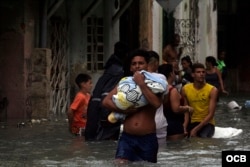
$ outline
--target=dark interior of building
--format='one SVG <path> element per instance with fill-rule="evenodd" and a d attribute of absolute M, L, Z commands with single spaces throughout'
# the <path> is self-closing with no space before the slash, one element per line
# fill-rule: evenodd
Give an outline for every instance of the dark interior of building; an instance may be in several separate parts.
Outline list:
<path fill-rule="evenodd" d="M 244 90 L 249 90 L 249 79 L 247 75 L 250 71 L 249 63 L 250 59 L 249 51 L 248 53 L 249 42 L 248 38 L 250 35 L 249 27 L 250 29 L 250 22 L 249 18 L 250 14 L 249 10 L 250 6 L 250 1 L 230 0 L 218 0 L 218 49 L 224 49 L 227 54 L 226 59 L 226 63 L 229 69 L 237 69 L 238 73 L 239 82 L 247 84 L 239 86 L 239 91 Z"/>

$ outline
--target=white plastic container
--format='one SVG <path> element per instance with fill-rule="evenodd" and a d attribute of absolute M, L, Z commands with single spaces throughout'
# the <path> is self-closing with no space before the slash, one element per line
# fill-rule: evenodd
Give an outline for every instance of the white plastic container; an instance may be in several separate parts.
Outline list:
<path fill-rule="evenodd" d="M 227 105 L 230 110 L 241 110 L 242 107 L 238 105 L 236 101 L 232 101 L 227 104 Z M 250 104 L 250 103 L 249 102 L 249 104 Z"/>

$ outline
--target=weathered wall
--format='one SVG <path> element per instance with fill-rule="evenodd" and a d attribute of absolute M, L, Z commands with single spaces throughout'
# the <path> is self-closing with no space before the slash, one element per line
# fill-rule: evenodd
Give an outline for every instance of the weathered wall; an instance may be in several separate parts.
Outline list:
<path fill-rule="evenodd" d="M 25 118 L 30 120 L 32 116 L 31 88 L 32 82 L 32 64 L 31 59 L 33 50 L 36 45 L 39 43 L 35 41 L 37 40 L 38 42 L 39 37 L 35 38 L 35 35 L 37 31 L 35 30 L 38 22 L 36 19 L 40 17 L 37 16 L 39 15 L 38 11 L 39 1 L 27 0 L 24 3 L 24 10 L 25 8 L 24 17 L 24 22 L 22 23 L 22 27 L 24 35 L 24 62 L 24 106 L 25 110 L 24 115 L 25 113 Z"/>
<path fill-rule="evenodd" d="M 1 97 L 7 97 L 9 102 L 8 111 L 8 118 L 14 118 L 23 119 L 35 117 L 44 117 L 47 106 L 47 97 L 45 93 L 48 87 L 43 71 L 46 65 L 38 63 L 39 61 L 43 62 L 47 54 L 43 49 L 39 50 L 34 50 L 38 45 L 41 38 L 40 33 L 43 30 L 41 24 L 41 15 L 42 1 L 38 0 L 14 0 L 10 1 L 6 0 L 0 0 L 0 19 L 1 23 L 0 30 L 0 74 L 1 78 L 0 83 L 0 87 Z M 72 87 L 75 87 L 74 79 L 77 74 L 82 72 L 86 72 L 86 61 L 87 39 L 86 35 L 87 29 L 87 20 L 83 20 L 82 17 L 93 0 L 86 1 L 72 0 L 70 1 L 64 1 L 61 5 L 51 17 L 51 19 L 61 19 L 68 22 L 67 43 L 67 60 L 69 63 L 69 70 L 71 83 Z M 119 7 L 115 9 L 115 0 L 109 1 L 100 1 L 101 3 L 94 9 L 91 12 L 88 16 L 95 14 L 99 17 L 104 17 L 104 24 L 105 28 L 104 39 L 104 48 L 105 54 L 104 60 L 107 60 L 113 51 L 113 44 L 119 40 L 119 21 L 115 22 L 112 22 L 112 18 Z M 51 20 L 48 20 L 48 29 L 46 39 L 47 47 L 50 48 L 53 42 L 51 38 L 50 30 L 51 26 Z M 91 74 L 95 83 L 101 74 L 101 72 L 95 72 Z M 108 11 L 108 15 L 103 13 Z"/>
<path fill-rule="evenodd" d="M 175 11 L 174 17 L 179 20 L 190 19 L 194 21 L 194 24 L 190 26 L 191 25 L 180 24 L 179 30 L 180 29 L 181 29 L 185 32 L 186 30 L 184 29 L 186 29 L 191 32 L 191 31 L 195 30 L 195 32 L 194 36 L 191 36 L 190 41 L 184 41 L 187 42 L 194 42 L 194 61 L 199 61 L 197 62 L 205 63 L 205 58 L 208 56 L 212 56 L 217 57 L 217 7 L 213 0 L 201 0 L 197 1 L 191 0 L 183 0 L 178 6 Z M 184 47 L 184 52 L 186 52 L 185 48 Z"/>
<path fill-rule="evenodd" d="M 73 0 L 68 2 L 66 6 L 68 11 L 68 18 L 70 18 L 69 27 L 69 53 L 70 57 L 71 79 L 73 85 L 74 83 L 74 79 L 77 74 L 81 72 L 86 72 L 87 50 L 87 39 L 86 35 L 87 31 L 87 17 L 91 17 L 93 14 L 99 17 L 104 17 L 104 46 L 105 44 L 104 53 L 104 60 L 106 61 L 113 52 L 113 44 L 118 41 L 119 35 L 119 27 L 116 26 L 119 25 L 119 21 L 112 25 L 112 17 L 115 13 L 114 4 L 114 0 L 104 1 L 100 3 L 87 15 L 86 14 L 87 9 L 90 5 L 92 1 L 83 1 Z M 97 72 L 90 74 L 93 75 L 94 84 L 101 74 Z M 87 16 L 84 20 L 82 16 Z"/>
<path fill-rule="evenodd" d="M 40 54 L 33 54 L 33 50 L 38 36 L 35 39 L 36 31 L 36 26 L 39 26 L 39 12 L 38 14 L 39 1 L 27 0 L 14 0 L 10 1 L 1 1 L 0 6 L 0 19 L 1 23 L 0 30 L 0 74 L 1 78 L 0 83 L 0 87 L 1 97 L 7 97 L 8 102 L 7 111 L 7 121 L 16 120 L 22 120 L 29 119 L 33 116 L 38 117 L 45 115 L 40 113 L 47 113 L 46 108 L 48 96 L 45 99 L 44 93 L 48 91 L 44 88 L 49 84 L 45 84 L 42 74 L 44 66 L 44 63 L 39 61 L 37 55 L 41 55 L 40 59 L 47 58 Z"/>
<path fill-rule="evenodd" d="M 23 54 L 23 37 L 21 33 L 13 31 L 6 31 L 0 35 L 0 53 L 1 53 L 0 72 L 1 77 L 0 86 L 3 94 L 2 96 L 7 98 L 9 102 L 8 109 L 8 117 L 11 118 L 20 118 L 24 116 L 24 92 L 23 63 L 24 59 Z"/>
<path fill-rule="evenodd" d="M 1 76 L 0 83 L 0 91 L 3 97 L 7 97 L 9 102 L 7 110 L 8 118 L 22 118 L 25 116 L 24 101 L 24 63 L 23 65 L 24 59 L 24 48 L 23 44 L 24 42 L 24 38 L 22 29 L 22 25 L 24 16 L 23 0 L 14 0 L 12 1 L 1 1 L 0 6 L 0 20 L 1 24 L 0 29 L 0 78 Z"/>
<path fill-rule="evenodd" d="M 213 56 L 217 59 L 217 7 L 213 0 L 199 0 L 199 5 L 198 3 L 199 9 L 199 19 L 198 26 L 199 24 L 198 31 L 198 42 L 196 46 L 198 61 L 202 63 L 205 63 L 205 58 L 208 56 Z"/>
<path fill-rule="evenodd" d="M 139 23 L 140 23 L 139 31 L 139 35 L 140 47 L 143 48 L 151 50 L 152 48 L 152 13 L 152 5 L 153 1 L 151 0 L 140 0 L 140 19 Z"/>
<path fill-rule="evenodd" d="M 51 51 L 50 49 L 42 48 L 35 48 L 33 52 L 31 58 L 32 73 L 30 96 L 32 111 L 32 118 L 39 119 L 43 118 L 47 118 L 48 116 L 50 97 L 50 89 L 51 91 L 50 84 L 50 79 L 51 79 L 50 75 L 51 71 L 50 72 L 51 58 Z"/>
<path fill-rule="evenodd" d="M 163 22 L 162 24 L 163 17 L 162 19 L 163 12 L 162 8 L 157 1 L 153 1 L 152 12 L 152 39 L 153 37 L 152 46 L 152 50 L 156 51 L 159 55 L 161 58 L 162 54 L 162 50 L 163 46 L 162 43 L 163 37 L 162 33 L 163 29 Z M 162 60 L 160 57 L 160 61 Z"/>

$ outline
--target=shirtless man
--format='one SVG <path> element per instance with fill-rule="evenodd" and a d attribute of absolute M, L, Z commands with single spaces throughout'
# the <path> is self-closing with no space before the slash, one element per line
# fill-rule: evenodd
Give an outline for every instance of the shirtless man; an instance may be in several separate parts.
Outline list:
<path fill-rule="evenodd" d="M 130 61 L 130 70 L 133 74 L 134 80 L 141 90 L 143 94 L 150 103 L 145 106 L 140 108 L 132 108 L 126 111 L 118 109 L 112 100 L 112 96 L 117 93 L 117 87 L 114 88 L 104 99 L 102 103 L 104 107 L 106 107 L 111 110 L 127 114 L 126 118 L 124 122 L 124 126 L 123 131 L 119 140 L 116 154 L 116 158 L 120 164 L 129 161 L 146 161 L 155 163 L 157 162 L 158 144 L 156 133 L 155 115 L 157 108 L 159 108 L 162 102 L 160 97 L 159 97 L 152 92 L 144 82 L 144 75 L 138 72 L 142 70 L 147 70 L 148 66 L 149 59 L 149 55 L 147 51 L 141 50 L 136 50 L 131 54 Z"/>
<path fill-rule="evenodd" d="M 180 36 L 177 34 L 175 34 L 172 42 L 164 47 L 163 52 L 163 63 L 167 63 L 178 62 L 182 53 L 182 49 L 181 47 L 178 54 L 177 47 L 179 46 L 180 40 Z"/>
<path fill-rule="evenodd" d="M 178 50 L 178 47 L 180 43 L 180 36 L 178 34 L 174 34 L 172 41 L 163 48 L 163 64 L 172 64 L 174 69 L 175 74 L 178 76 L 179 74 L 179 62 L 182 52 L 183 48 L 179 48 Z M 176 85 L 180 83 L 180 81 L 178 77 L 176 77 L 176 81 L 175 81 L 174 85 Z"/>

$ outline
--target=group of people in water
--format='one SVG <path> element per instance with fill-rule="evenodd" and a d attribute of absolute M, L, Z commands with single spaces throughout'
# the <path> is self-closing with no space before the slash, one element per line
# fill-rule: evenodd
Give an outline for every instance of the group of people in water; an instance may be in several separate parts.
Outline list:
<path fill-rule="evenodd" d="M 121 42 L 116 43 L 114 49 L 114 53 L 109 59 L 105 66 L 104 72 L 97 82 L 92 94 L 91 93 L 93 84 L 90 75 L 86 74 L 79 74 L 75 80 L 80 89 L 73 101 L 68 112 L 69 126 L 70 132 L 74 134 L 84 133 L 85 141 L 106 140 L 118 140 L 118 144 L 115 159 L 120 163 L 124 163 L 130 161 L 146 161 L 156 163 L 159 143 L 163 141 L 174 141 L 183 139 L 189 137 L 196 137 L 209 138 L 213 136 L 215 128 L 214 114 L 220 92 L 228 94 L 223 84 L 225 64 L 221 58 L 219 62 L 212 56 L 206 57 L 205 65 L 201 63 L 192 63 L 190 56 L 181 57 L 176 49 L 179 39 L 177 34 L 175 43 L 166 46 L 163 50 L 163 62 L 160 66 L 160 56 L 154 51 L 148 51 L 143 49 L 139 49 L 129 52 L 127 45 Z M 126 109 L 122 109 L 117 106 L 114 100 L 114 95 L 119 98 L 117 94 L 119 90 L 118 83 L 125 76 L 131 76 L 137 87 L 133 90 L 133 94 L 137 99 L 141 93 L 147 101 L 146 105 L 139 107 L 133 106 Z M 168 85 L 163 92 L 154 93 L 149 87 L 142 70 L 152 73 L 153 75 L 166 81 Z M 118 121 L 110 122 L 108 118 L 110 113 L 114 112 L 126 115 L 122 120 Z M 182 66 L 182 70 L 179 70 L 179 66 Z M 121 124 L 123 128 L 121 132 Z"/>

